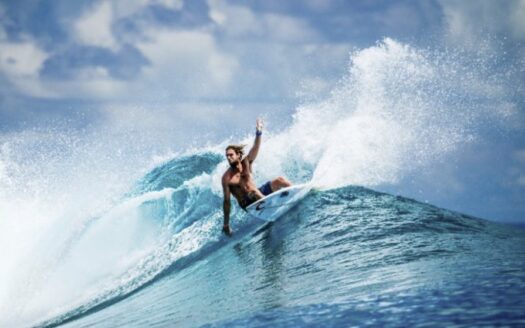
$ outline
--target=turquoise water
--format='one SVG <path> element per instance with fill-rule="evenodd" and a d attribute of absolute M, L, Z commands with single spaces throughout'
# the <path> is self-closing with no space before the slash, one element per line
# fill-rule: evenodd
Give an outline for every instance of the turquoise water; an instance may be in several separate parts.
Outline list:
<path fill-rule="evenodd" d="M 199 181 L 206 181 L 222 158 L 219 154 L 205 153 L 175 159 L 154 169 L 129 193 L 124 213 L 138 213 L 135 237 L 149 240 L 137 240 L 122 252 L 132 254 L 139 243 L 148 250 L 127 269 L 107 280 L 99 294 L 55 317 L 37 324 L 41 326 L 88 327 L 181 327 L 334 326 L 415 326 L 494 325 L 519 326 L 525 323 L 525 231 L 493 223 L 405 198 L 354 186 L 310 193 L 306 199 L 277 221 L 269 224 L 252 219 L 238 210 L 233 218 L 234 236 L 229 239 L 220 233 L 222 215 L 220 195 Z M 95 220 L 67 251 L 75 253 L 99 222 Z"/>

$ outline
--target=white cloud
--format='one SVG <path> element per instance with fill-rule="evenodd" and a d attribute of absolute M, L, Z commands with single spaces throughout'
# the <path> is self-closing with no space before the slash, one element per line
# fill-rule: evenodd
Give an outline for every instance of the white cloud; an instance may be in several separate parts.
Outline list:
<path fill-rule="evenodd" d="M 498 34 L 500 33 L 519 40 L 525 39 L 525 0 L 513 0 L 501 2 L 488 0 L 472 1 L 443 1 L 439 1 L 443 9 L 448 36 L 451 41 L 457 41 L 469 46 L 478 46 L 477 44 L 481 38 L 485 38 L 487 33 Z"/>
<path fill-rule="evenodd" d="M 219 10 L 211 9 L 209 12 L 209 17 L 217 24 L 223 26 L 227 22 L 227 18 L 226 14 Z"/>
<path fill-rule="evenodd" d="M 49 94 L 40 85 L 39 80 L 39 72 L 44 62 L 50 55 L 40 48 L 32 40 L 26 40 L 21 42 L 0 42 L 0 73 L 4 74 L 10 82 L 14 85 L 24 94 L 32 96 L 46 96 Z"/>
<path fill-rule="evenodd" d="M 184 5 L 184 0 L 113 0 L 112 4 L 114 19 L 119 19 L 127 17 L 132 15 L 138 12 L 151 5 L 157 5 L 168 9 L 173 10 L 179 11 L 183 9 Z"/>
<path fill-rule="evenodd" d="M 210 9 L 209 14 L 210 18 L 224 30 L 228 34 L 232 36 L 256 35 L 260 35 L 262 28 L 261 23 L 253 12 L 248 7 L 230 5 L 226 2 L 221 0 L 209 0 L 208 3 Z"/>
<path fill-rule="evenodd" d="M 74 70 L 75 75 L 65 79 L 40 79 L 37 74 L 48 55 L 36 52 L 25 59 L 36 63 L 27 62 L 14 67 L 12 61 L 2 58 L 2 70 L 16 71 L 19 77 L 13 84 L 27 94 L 60 98 L 85 98 L 110 100 L 163 98 L 182 97 L 186 99 L 242 97 L 262 97 L 266 99 L 296 96 L 302 80 L 304 89 L 311 91 L 328 88 L 322 73 L 331 70 L 338 62 L 342 71 L 347 62 L 349 45 L 325 43 L 306 20 L 281 14 L 258 14 L 248 7 L 235 6 L 221 0 L 210 0 L 210 16 L 215 24 L 189 30 L 185 29 L 164 27 L 138 14 L 136 24 L 138 30 L 121 30 L 112 28 L 121 19 L 132 16 L 152 5 L 160 6 L 173 10 L 182 10 L 185 2 L 178 0 L 128 0 L 97 2 L 69 24 L 72 34 L 77 42 L 90 46 L 104 47 L 116 52 L 123 43 L 132 44 L 147 58 L 148 64 L 132 79 L 120 79 L 113 77 L 104 66 L 93 66 Z M 19 78 L 25 69 L 32 79 Z M 217 32 L 221 37 L 215 38 Z"/>
<path fill-rule="evenodd" d="M 113 14 L 112 2 L 101 2 L 90 10 L 82 15 L 74 24 L 74 36 L 76 40 L 86 45 L 102 47 L 113 49 L 117 49 L 117 43 L 112 32 Z"/>
<path fill-rule="evenodd" d="M 209 17 L 216 23 L 218 27 L 228 35 L 234 37 L 257 37 L 264 38 L 278 42 L 306 42 L 315 40 L 319 38 L 318 33 L 303 19 L 281 14 L 268 14 L 254 13 L 249 7 L 232 5 L 223 0 L 208 0 L 208 4 L 210 8 Z"/>
<path fill-rule="evenodd" d="M 267 35 L 268 35 L 275 40 L 286 42 L 305 42 L 312 41 L 319 38 L 317 32 L 313 30 L 305 20 L 300 19 L 284 15 L 271 14 L 267 14 L 262 17 Z"/>
<path fill-rule="evenodd" d="M 517 39 L 521 40 L 525 40 L 525 0 L 521 0 L 514 4 L 511 12 L 511 16 L 509 22 L 513 35 Z"/>
<path fill-rule="evenodd" d="M 163 6 L 170 9 L 176 10 L 180 10 L 183 8 L 184 2 L 181 0 L 155 0 L 157 1 L 152 1 L 152 2 Z"/>
<path fill-rule="evenodd" d="M 181 10 L 184 4 L 183 0 L 134 0 L 116 1 L 104 1 L 100 2 L 81 15 L 73 24 L 73 30 L 75 39 L 81 43 L 88 45 L 108 48 L 114 50 L 118 48 L 118 36 L 113 32 L 112 27 L 116 20 L 131 16 L 150 5 L 158 5 L 173 10 Z"/>
<path fill-rule="evenodd" d="M 128 96 L 129 86 L 127 82 L 118 80 L 111 77 L 109 73 L 105 67 L 97 66 L 93 66 L 78 70 L 74 79 L 68 81 L 54 80 L 42 82 L 50 92 L 56 97 L 64 98 L 65 97 L 74 97 L 98 99 L 109 99 L 122 98 Z"/>
<path fill-rule="evenodd" d="M 14 86 L 26 95 L 54 98 L 84 98 L 112 100 L 138 98 L 144 99 L 164 91 L 166 95 L 192 98 L 220 96 L 229 91 L 238 66 L 236 58 L 230 54 L 221 51 L 212 35 L 204 31 L 186 31 L 171 29 L 160 29 L 153 26 L 145 26 L 142 40 L 135 45 L 149 61 L 150 65 L 145 67 L 137 78 L 132 80 L 121 80 L 113 77 L 104 66 L 93 66 L 77 69 L 73 77 L 66 80 L 54 79 L 40 79 L 39 72 L 49 55 L 29 41 L 21 43 L 0 43 L 0 72 L 6 75 Z"/>
<path fill-rule="evenodd" d="M 25 95 L 36 97 L 49 98 L 85 97 L 96 98 L 104 98 L 121 97 L 126 95 L 126 83 L 112 78 L 104 67 L 89 67 L 79 70 L 73 79 L 65 80 L 45 80 L 41 78 L 40 73 L 44 63 L 51 55 L 39 47 L 27 37 L 25 41 L 19 42 L 0 42 L 0 71 L 18 91 Z"/>
<path fill-rule="evenodd" d="M 228 87 L 238 65 L 234 57 L 219 50 L 212 35 L 201 31 L 160 30 L 151 28 L 147 33 L 149 40 L 141 42 L 136 45 L 139 49 L 148 59 L 152 65 L 144 69 L 144 76 L 152 83 L 162 83 L 173 88 L 173 92 L 190 96 L 208 96 L 224 90 Z"/>
<path fill-rule="evenodd" d="M 244 73 L 234 77 L 238 88 L 229 92 L 246 97 L 273 99 L 299 98 L 303 99 L 318 96 L 325 93 L 328 86 L 327 75 L 336 72 L 341 75 L 347 64 L 350 47 L 348 43 L 327 42 L 318 31 L 313 28 L 307 20 L 290 15 L 271 13 L 257 12 L 246 6 L 232 4 L 222 0 L 208 0 L 209 10 L 209 16 L 214 23 L 214 30 L 220 37 L 221 46 L 236 54 Z"/>
<path fill-rule="evenodd" d="M 143 39 L 135 45 L 148 60 L 150 64 L 144 68 L 136 79 L 128 80 L 122 80 L 112 77 L 105 66 L 92 66 L 77 70 L 75 76 L 67 80 L 35 80 L 25 88 L 31 87 L 34 93 L 39 90 L 40 94 L 50 97 L 67 98 L 83 98 L 113 100 L 147 99 L 159 94 L 190 98 L 211 97 L 216 96 L 228 91 L 233 78 L 238 68 L 238 64 L 235 57 L 223 52 L 219 49 L 213 36 L 203 31 L 185 31 L 170 29 L 159 29 L 149 25 L 143 32 Z M 29 65 L 23 67 L 28 70 Z"/>
<path fill-rule="evenodd" d="M 0 70 L 10 76 L 17 77 L 36 76 L 44 61 L 49 56 L 46 52 L 42 50 L 33 43 L 29 41 L 18 43 L 10 43 L 8 42 L 0 43 Z"/>

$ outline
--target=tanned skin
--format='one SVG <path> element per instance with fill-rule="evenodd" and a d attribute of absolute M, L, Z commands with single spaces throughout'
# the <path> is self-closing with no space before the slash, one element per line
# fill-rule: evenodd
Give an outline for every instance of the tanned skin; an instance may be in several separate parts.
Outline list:
<path fill-rule="evenodd" d="M 252 177 L 252 163 L 256 158 L 260 148 L 263 123 L 259 118 L 256 123 L 256 130 L 257 132 L 254 143 L 247 156 L 241 159 L 241 154 L 231 148 L 227 149 L 225 154 L 230 167 L 224 174 L 222 178 L 222 183 L 224 198 L 223 208 L 224 212 L 224 217 L 223 232 L 230 237 L 232 233 L 229 223 L 231 206 L 231 194 L 235 197 L 242 209 L 246 207 L 246 197 L 253 199 L 262 199 L 264 196 L 257 187 Z M 271 181 L 271 185 L 272 193 L 284 187 L 291 186 L 291 183 L 283 177 L 279 177 Z"/>

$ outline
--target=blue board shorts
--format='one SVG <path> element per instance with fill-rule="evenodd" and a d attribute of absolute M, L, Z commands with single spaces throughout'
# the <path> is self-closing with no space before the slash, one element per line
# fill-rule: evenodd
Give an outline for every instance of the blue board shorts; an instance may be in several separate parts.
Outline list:
<path fill-rule="evenodd" d="M 272 192 L 271 185 L 271 181 L 268 181 L 262 185 L 258 188 L 261 193 L 265 196 L 267 196 L 271 194 Z M 253 198 L 248 195 L 245 195 L 244 198 L 244 207 L 242 208 L 246 208 L 247 207 L 256 201 L 258 200 L 254 197 Z"/>
<path fill-rule="evenodd" d="M 272 193 L 271 185 L 271 181 L 267 181 L 267 182 L 258 188 L 264 196 L 267 196 Z"/>

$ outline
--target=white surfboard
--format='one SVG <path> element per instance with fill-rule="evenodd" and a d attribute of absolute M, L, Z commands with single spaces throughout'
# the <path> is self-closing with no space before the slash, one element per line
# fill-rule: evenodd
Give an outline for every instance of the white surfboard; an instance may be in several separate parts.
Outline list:
<path fill-rule="evenodd" d="M 263 198 L 248 206 L 246 210 L 248 213 L 257 218 L 266 221 L 274 221 L 294 206 L 305 197 L 312 188 L 311 184 L 300 184 L 281 189 Z"/>

